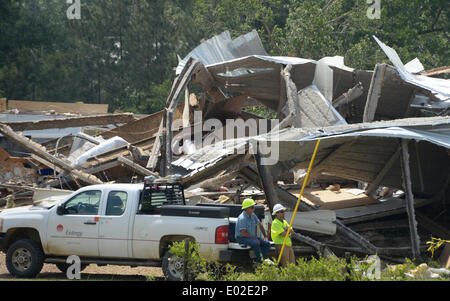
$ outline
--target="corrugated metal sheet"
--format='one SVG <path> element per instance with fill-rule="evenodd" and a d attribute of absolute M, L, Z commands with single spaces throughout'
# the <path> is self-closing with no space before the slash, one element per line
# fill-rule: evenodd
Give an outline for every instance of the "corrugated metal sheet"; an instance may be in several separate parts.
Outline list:
<path fill-rule="evenodd" d="M 415 75 L 408 72 L 403 64 L 396 51 L 382 42 L 377 38 L 373 36 L 376 41 L 394 65 L 399 73 L 403 80 L 415 86 L 417 86 L 429 91 L 438 99 L 444 101 L 450 99 L 450 80 L 442 79 L 438 78 L 434 78 L 422 75 Z M 450 102 L 447 104 L 450 105 Z"/>
<path fill-rule="evenodd" d="M 257 55 L 267 55 L 258 34 L 256 30 L 254 30 L 233 40 L 231 38 L 229 31 L 225 31 L 222 33 L 213 37 L 202 43 L 189 53 L 178 65 L 176 71 L 176 75 L 180 74 L 187 61 L 190 57 L 198 59 L 206 66 L 247 56 L 256 54 Z"/>

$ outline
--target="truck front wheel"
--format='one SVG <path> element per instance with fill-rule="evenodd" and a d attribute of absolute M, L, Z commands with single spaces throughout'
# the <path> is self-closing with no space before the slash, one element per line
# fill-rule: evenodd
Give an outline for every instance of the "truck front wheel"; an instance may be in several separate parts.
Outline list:
<path fill-rule="evenodd" d="M 37 276 L 40 272 L 43 266 L 44 258 L 44 254 L 40 245 L 36 242 L 32 240 L 28 239 L 22 239 L 24 240 L 19 240 L 13 243 L 8 249 L 6 257 L 6 264 L 7 268 L 11 275 L 20 278 L 33 278 Z"/>

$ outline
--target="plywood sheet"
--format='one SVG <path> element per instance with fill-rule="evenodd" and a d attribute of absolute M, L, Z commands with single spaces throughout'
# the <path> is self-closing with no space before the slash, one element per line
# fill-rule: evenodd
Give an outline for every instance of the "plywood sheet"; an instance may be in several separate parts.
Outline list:
<path fill-rule="evenodd" d="M 3 111 L 7 110 L 7 105 L 6 98 L 0 98 L 0 112 Z"/>
<path fill-rule="evenodd" d="M 320 188 L 305 188 L 302 198 L 302 200 L 312 205 L 318 205 L 324 210 L 334 210 L 342 208 L 346 208 L 364 205 L 369 204 L 375 204 L 380 203 L 376 200 L 371 198 L 364 194 L 361 194 L 356 196 L 350 193 L 345 192 L 351 188 L 343 188 L 337 191 L 324 190 Z M 298 197 L 300 190 L 290 190 L 289 192 Z"/>
<path fill-rule="evenodd" d="M 17 109 L 21 111 L 46 111 L 53 110 L 58 113 L 68 113 L 91 114 L 106 114 L 108 110 L 108 104 L 86 104 L 74 103 L 52 102 L 32 101 L 12 100 L 8 100 L 8 109 Z"/>

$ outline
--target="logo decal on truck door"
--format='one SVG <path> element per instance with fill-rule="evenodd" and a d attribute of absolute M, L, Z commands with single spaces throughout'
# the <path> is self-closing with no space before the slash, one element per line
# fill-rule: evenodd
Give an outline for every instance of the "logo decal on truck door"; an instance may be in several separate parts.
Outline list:
<path fill-rule="evenodd" d="M 64 229 L 63 225 L 59 224 L 58 224 L 56 228 L 58 232 L 62 232 Z"/>

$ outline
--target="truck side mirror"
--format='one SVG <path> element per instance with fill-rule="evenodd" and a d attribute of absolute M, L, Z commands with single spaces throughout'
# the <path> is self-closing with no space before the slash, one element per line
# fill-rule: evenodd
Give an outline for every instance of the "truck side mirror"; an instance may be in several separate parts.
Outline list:
<path fill-rule="evenodd" d="M 57 215 L 64 215 L 64 206 L 65 205 L 61 204 L 57 206 Z"/>

